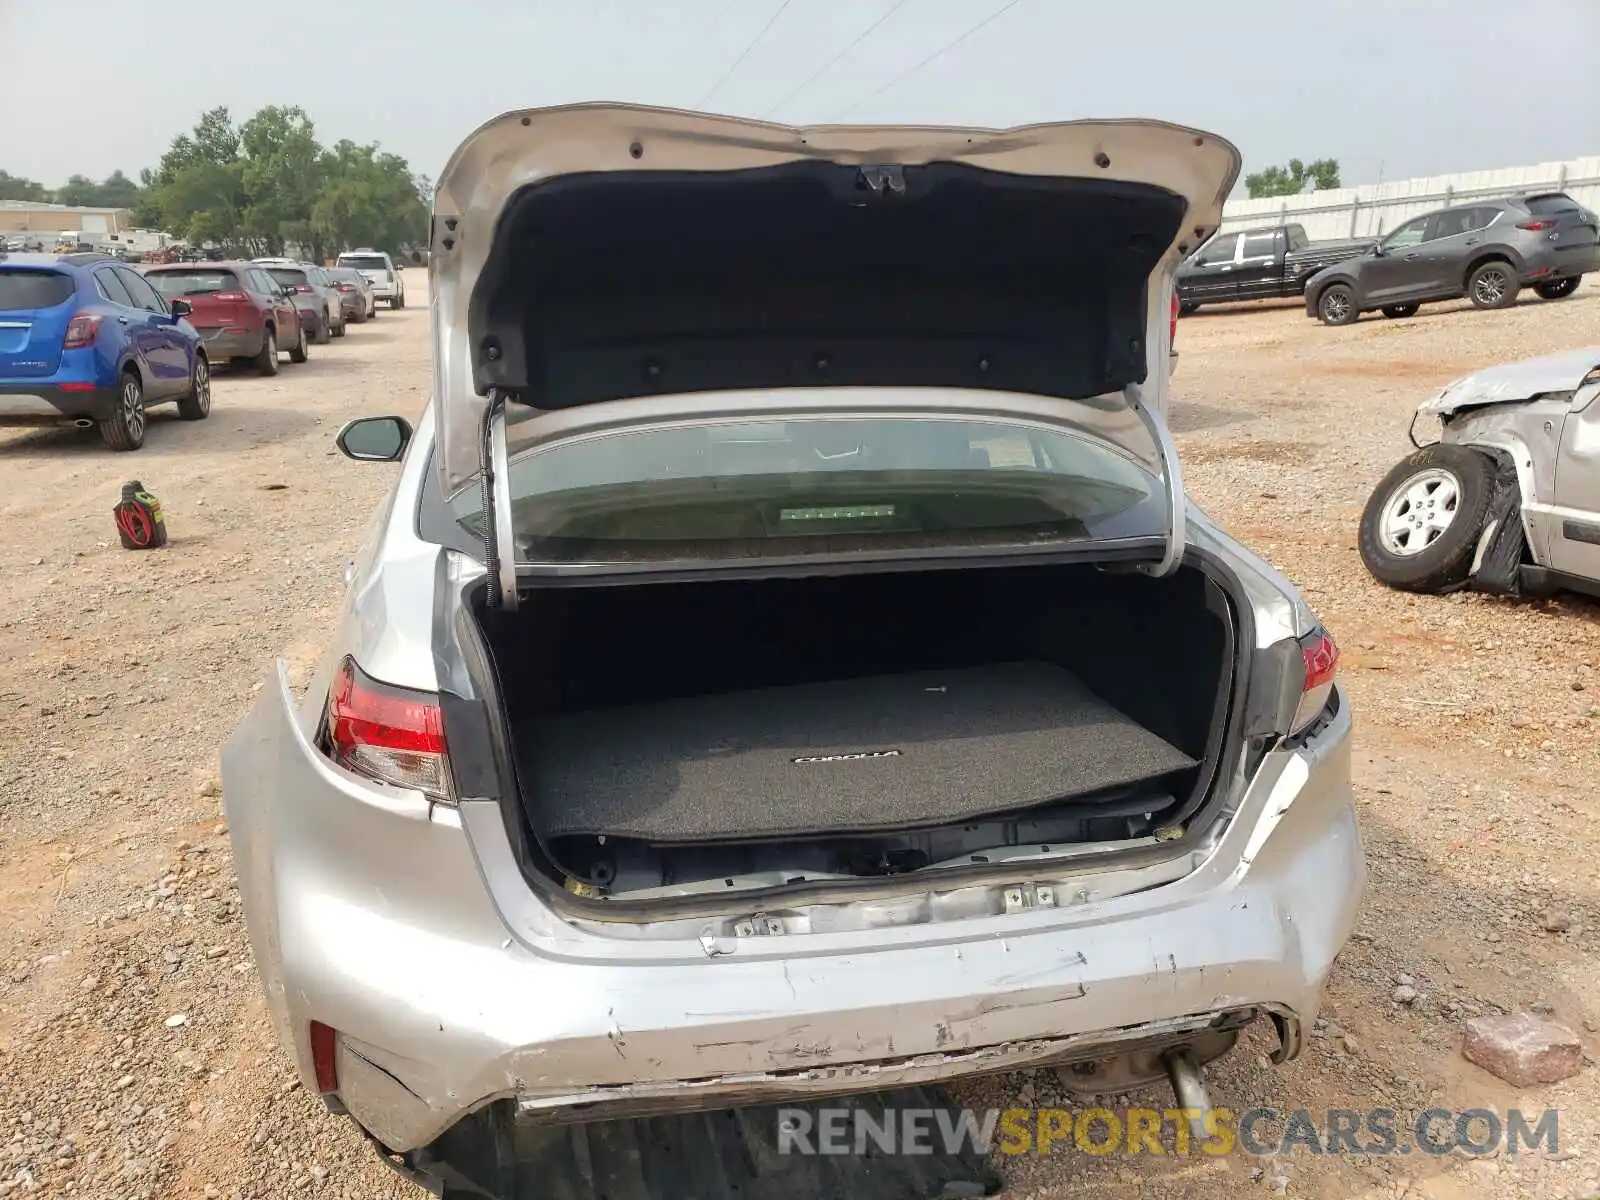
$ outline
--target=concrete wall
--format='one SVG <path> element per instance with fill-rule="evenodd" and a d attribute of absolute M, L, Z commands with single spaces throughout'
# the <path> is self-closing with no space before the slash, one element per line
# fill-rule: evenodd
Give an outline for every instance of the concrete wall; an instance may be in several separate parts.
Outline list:
<path fill-rule="evenodd" d="M 1310 239 L 1317 240 L 1383 235 L 1410 218 L 1441 207 L 1533 191 L 1562 190 L 1591 210 L 1600 211 L 1600 156 L 1532 165 L 1418 178 L 1283 197 L 1230 200 L 1224 207 L 1222 231 L 1287 222 L 1302 223 Z"/>
<path fill-rule="evenodd" d="M 29 232 L 57 234 L 70 230 L 84 231 L 98 237 L 121 232 L 129 226 L 128 210 L 58 206 L 17 202 L 0 202 L 0 233 Z"/>

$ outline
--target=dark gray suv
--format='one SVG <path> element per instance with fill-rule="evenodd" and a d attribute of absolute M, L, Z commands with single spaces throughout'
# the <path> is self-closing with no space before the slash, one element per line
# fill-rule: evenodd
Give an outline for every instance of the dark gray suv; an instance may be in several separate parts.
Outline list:
<path fill-rule="evenodd" d="M 1583 274 L 1600 269 L 1600 220 L 1564 193 L 1551 192 L 1447 208 L 1402 223 L 1366 254 L 1326 268 L 1306 281 L 1306 313 L 1332 326 L 1353 323 L 1363 312 L 1380 311 L 1390 319 L 1413 316 L 1423 302 L 1468 298 L 1478 308 L 1504 308 L 1514 303 L 1521 287 L 1530 286 L 1544 299 L 1560 299 L 1575 291 Z"/>

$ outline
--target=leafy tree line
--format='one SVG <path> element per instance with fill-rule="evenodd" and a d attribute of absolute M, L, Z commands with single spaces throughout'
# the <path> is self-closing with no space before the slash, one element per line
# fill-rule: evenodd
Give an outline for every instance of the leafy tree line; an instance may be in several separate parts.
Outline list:
<path fill-rule="evenodd" d="M 191 132 L 177 136 L 156 167 L 142 171 L 137 184 L 119 170 L 98 182 L 77 174 L 53 191 L 34 181 L 0 172 L 0 199 L 130 208 L 135 226 L 162 229 L 193 245 L 217 245 L 229 253 L 254 256 L 281 253 L 295 245 L 317 260 L 358 245 L 395 252 L 426 243 L 430 181 L 413 173 L 403 157 L 345 139 L 325 148 L 304 109 L 293 106 L 267 106 L 239 125 L 224 106 L 205 111 Z"/>
<path fill-rule="evenodd" d="M 1339 162 L 1334 159 L 1324 159 L 1306 163 L 1294 157 L 1285 167 L 1275 165 L 1247 175 L 1245 181 L 1250 199 L 1294 195 L 1303 191 L 1308 180 L 1314 180 L 1316 190 L 1329 190 L 1341 187 Z"/>

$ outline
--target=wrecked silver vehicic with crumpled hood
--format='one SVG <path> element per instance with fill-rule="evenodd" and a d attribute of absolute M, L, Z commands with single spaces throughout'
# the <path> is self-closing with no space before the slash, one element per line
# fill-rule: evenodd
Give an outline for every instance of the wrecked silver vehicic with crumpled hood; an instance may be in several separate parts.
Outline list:
<path fill-rule="evenodd" d="M 1407 433 L 1418 451 L 1391 470 L 1372 492 L 1362 519 L 1361 552 L 1370 571 L 1382 581 L 1406 590 L 1439 593 L 1466 587 L 1505 595 L 1540 595 L 1566 590 L 1600 595 L 1600 345 L 1490 367 L 1452 381 L 1418 406 Z M 1426 444 L 1418 437 L 1419 420 L 1432 417 L 1440 422 L 1438 441 Z"/>

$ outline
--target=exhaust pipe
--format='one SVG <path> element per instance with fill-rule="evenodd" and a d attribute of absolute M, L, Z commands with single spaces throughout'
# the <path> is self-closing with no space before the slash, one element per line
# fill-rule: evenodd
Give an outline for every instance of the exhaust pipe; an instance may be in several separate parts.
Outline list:
<path fill-rule="evenodd" d="M 93 420 L 86 418 L 78 418 L 73 421 L 74 426 L 80 429 L 84 429 L 93 427 L 95 423 Z"/>
<path fill-rule="evenodd" d="M 1179 1107 L 1193 1111 L 1190 1121 L 1191 1134 L 1195 1139 L 1204 1141 L 1207 1136 L 1205 1129 L 1204 1116 L 1211 1108 L 1209 1098 L 1197 1066 L 1188 1048 L 1176 1048 L 1164 1054 L 1162 1060 Z"/>

